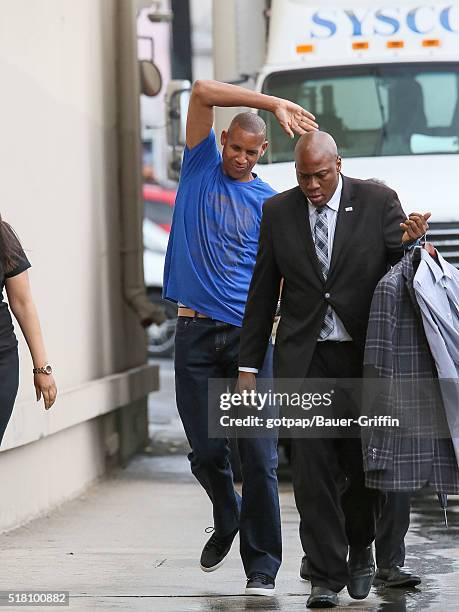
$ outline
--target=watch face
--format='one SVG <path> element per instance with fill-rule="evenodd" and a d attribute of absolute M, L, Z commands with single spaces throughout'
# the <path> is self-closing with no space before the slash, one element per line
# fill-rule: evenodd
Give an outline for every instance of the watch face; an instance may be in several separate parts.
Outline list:
<path fill-rule="evenodd" d="M 46 365 L 44 369 L 45 369 L 46 374 L 50 374 L 52 373 L 52 369 L 51 365 L 47 364 L 49 365 Z"/>

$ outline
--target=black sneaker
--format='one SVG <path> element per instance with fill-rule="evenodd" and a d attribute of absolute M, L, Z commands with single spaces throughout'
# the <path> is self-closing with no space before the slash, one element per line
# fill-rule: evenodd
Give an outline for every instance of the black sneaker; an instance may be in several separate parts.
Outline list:
<path fill-rule="evenodd" d="M 224 537 L 220 537 L 214 532 L 205 545 L 202 552 L 200 560 L 200 567 L 205 572 L 211 572 L 219 568 L 223 563 L 231 548 L 234 539 L 238 531 L 237 528 L 234 532 Z"/>
<path fill-rule="evenodd" d="M 269 596 L 273 596 L 275 593 L 275 582 L 273 578 L 263 573 L 255 573 L 250 575 L 246 586 L 245 593 L 246 595 Z"/>

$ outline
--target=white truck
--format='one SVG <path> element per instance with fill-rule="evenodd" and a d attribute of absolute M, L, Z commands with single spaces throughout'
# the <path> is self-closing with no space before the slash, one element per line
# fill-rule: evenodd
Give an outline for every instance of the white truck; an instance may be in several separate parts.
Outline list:
<path fill-rule="evenodd" d="M 458 189 L 459 157 L 459 4 L 441 1 L 425 3 L 398 0 L 396 8 L 389 2 L 364 2 L 322 1 L 316 5 L 306 1 L 286 0 L 272 3 L 267 60 L 258 75 L 257 88 L 265 93 L 290 98 L 315 113 L 320 128 L 334 135 L 344 162 L 343 173 L 362 178 L 376 177 L 396 189 L 406 211 L 432 211 L 430 238 L 450 260 L 459 265 L 459 206 Z M 296 182 L 292 158 L 292 144 L 282 136 L 275 121 L 267 115 L 268 137 L 271 143 L 259 173 L 278 190 L 288 189 Z"/>
<path fill-rule="evenodd" d="M 438 246 L 444 256 L 459 268 L 459 2 L 451 0 L 275 0 L 269 2 L 263 0 L 214 0 L 214 55 L 215 75 L 218 80 L 235 81 L 249 74 L 247 85 L 265 93 L 287 98 L 298 103 L 315 114 L 321 129 L 330 132 L 337 142 L 343 159 L 343 172 L 351 177 L 380 179 L 397 191 L 405 211 L 432 211 L 428 239 Z M 269 113 L 262 113 L 267 123 L 270 146 L 256 171 L 279 192 L 296 184 L 292 144 Z M 225 126 L 217 121 L 217 130 Z"/>

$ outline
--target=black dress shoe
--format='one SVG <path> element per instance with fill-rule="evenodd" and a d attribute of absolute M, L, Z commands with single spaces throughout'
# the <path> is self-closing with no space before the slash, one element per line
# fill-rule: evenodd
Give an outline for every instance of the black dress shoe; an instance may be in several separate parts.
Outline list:
<path fill-rule="evenodd" d="M 335 592 L 327 588 L 319 586 L 313 586 L 309 597 L 306 604 L 306 608 L 332 608 L 338 606 L 338 594 Z"/>
<path fill-rule="evenodd" d="M 351 548 L 350 550 L 348 563 L 350 576 L 349 582 L 347 588 L 349 595 L 354 599 L 365 599 L 369 594 L 375 574 L 375 565 L 371 546 L 363 549 L 357 549 Z"/>
<path fill-rule="evenodd" d="M 374 586 L 399 587 L 413 587 L 417 586 L 422 582 L 420 577 L 405 570 L 397 566 L 394 566 L 388 569 L 378 568 L 374 581 Z"/>
<path fill-rule="evenodd" d="M 310 581 L 310 572 L 309 567 L 308 560 L 306 555 L 304 555 L 301 562 L 300 569 L 300 576 L 303 580 L 308 581 Z"/>

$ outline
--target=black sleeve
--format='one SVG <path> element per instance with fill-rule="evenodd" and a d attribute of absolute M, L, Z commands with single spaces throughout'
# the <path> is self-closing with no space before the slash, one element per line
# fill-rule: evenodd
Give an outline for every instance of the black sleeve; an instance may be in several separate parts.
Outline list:
<path fill-rule="evenodd" d="M 14 264 L 13 268 L 6 272 L 5 271 L 4 278 L 10 278 L 16 276 L 31 267 L 31 265 L 24 252 L 17 237 L 9 225 L 3 222 L 3 228 L 10 238 L 14 244 L 15 251 L 14 256 Z"/>
<path fill-rule="evenodd" d="M 402 259 L 404 252 L 402 241 L 403 231 L 400 227 L 400 223 L 404 222 L 406 218 L 405 214 L 395 191 L 390 190 L 384 206 L 383 229 L 387 255 L 388 260 L 392 266 Z"/>
<path fill-rule="evenodd" d="M 245 311 L 241 335 L 239 357 L 239 366 L 261 369 L 271 333 L 280 291 L 281 274 L 276 263 L 271 233 L 270 209 L 265 204 L 261 224 L 258 250 L 256 262 L 249 290 Z"/>

